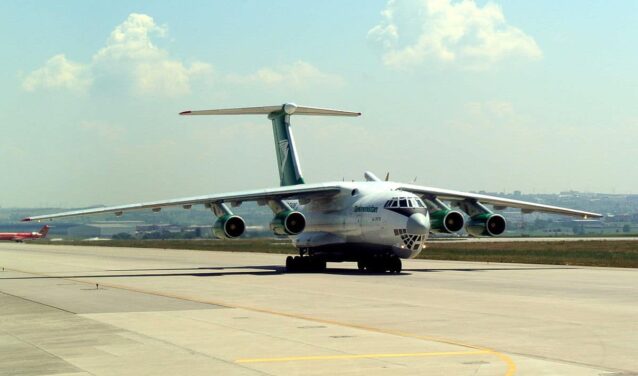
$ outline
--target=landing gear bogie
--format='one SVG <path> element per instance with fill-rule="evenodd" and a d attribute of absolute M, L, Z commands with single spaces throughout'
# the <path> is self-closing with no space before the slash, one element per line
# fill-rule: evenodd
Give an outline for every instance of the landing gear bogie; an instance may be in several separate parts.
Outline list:
<path fill-rule="evenodd" d="M 288 256 L 286 259 L 286 272 L 290 273 L 299 272 L 321 272 L 325 271 L 326 267 L 326 261 L 321 258 L 313 256 Z"/>

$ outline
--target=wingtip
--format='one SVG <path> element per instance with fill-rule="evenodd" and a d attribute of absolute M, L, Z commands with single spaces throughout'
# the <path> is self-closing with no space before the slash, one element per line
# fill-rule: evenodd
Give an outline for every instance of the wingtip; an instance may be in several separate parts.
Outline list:
<path fill-rule="evenodd" d="M 193 112 L 189 110 L 187 111 L 183 111 L 178 114 L 180 115 L 188 115 L 192 113 Z"/>
<path fill-rule="evenodd" d="M 584 220 L 593 219 L 600 219 L 604 218 L 604 215 L 597 213 L 590 213 L 582 216 Z"/>
<path fill-rule="evenodd" d="M 30 217 L 25 218 L 21 219 L 21 222 L 28 222 L 32 220 Z"/>

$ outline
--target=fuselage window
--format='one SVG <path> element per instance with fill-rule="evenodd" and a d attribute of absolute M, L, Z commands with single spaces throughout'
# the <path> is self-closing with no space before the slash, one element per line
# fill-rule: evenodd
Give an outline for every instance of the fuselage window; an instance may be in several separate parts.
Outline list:
<path fill-rule="evenodd" d="M 391 207 L 395 208 L 398 207 L 398 201 L 395 199 L 393 199 L 391 205 Z"/>
<path fill-rule="evenodd" d="M 400 198 L 399 207 L 404 208 L 408 207 L 407 206 L 407 203 L 405 198 Z"/>
<path fill-rule="evenodd" d="M 426 207 L 425 206 L 422 200 L 418 199 L 416 201 L 418 206 L 422 208 Z"/>

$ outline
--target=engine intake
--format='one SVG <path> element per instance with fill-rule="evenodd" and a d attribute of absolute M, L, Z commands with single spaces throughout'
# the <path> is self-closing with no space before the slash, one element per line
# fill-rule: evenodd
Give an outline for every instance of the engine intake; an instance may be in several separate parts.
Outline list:
<path fill-rule="evenodd" d="M 287 211 L 282 211 L 277 214 L 270 223 L 270 227 L 273 232 L 278 235 L 296 235 L 302 232 L 305 228 L 306 220 L 303 214 L 297 211 L 293 211 L 285 210 Z"/>
<path fill-rule="evenodd" d="M 431 232 L 444 233 L 455 233 L 461 230 L 464 226 L 465 222 L 464 217 L 460 212 L 447 209 L 442 209 L 430 213 L 431 227 Z"/>
<path fill-rule="evenodd" d="M 481 236 L 498 236 L 505 232 L 506 228 L 506 221 L 503 215 L 491 213 L 483 213 L 472 217 L 466 228 L 467 232 L 471 235 L 476 237 Z"/>
<path fill-rule="evenodd" d="M 223 239 L 231 239 L 236 238 L 240 236 L 244 233 L 246 227 L 244 220 L 240 217 L 235 215 L 225 214 L 218 218 L 214 224 L 212 230 L 213 234 L 216 238 Z"/>

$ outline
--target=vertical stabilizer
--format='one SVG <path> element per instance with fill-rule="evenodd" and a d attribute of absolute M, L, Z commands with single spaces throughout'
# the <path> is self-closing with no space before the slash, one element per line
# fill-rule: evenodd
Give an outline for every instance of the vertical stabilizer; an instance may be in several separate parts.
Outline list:
<path fill-rule="evenodd" d="M 179 115 L 235 115 L 258 114 L 267 114 L 272 123 L 275 146 L 281 186 L 304 184 L 296 148 L 290 125 L 290 118 L 292 114 L 301 115 L 330 116 L 360 116 L 362 113 L 319 108 L 298 106 L 293 103 L 287 103 L 283 105 L 242 108 L 219 109 L 213 110 L 191 111 L 184 111 Z"/>
<path fill-rule="evenodd" d="M 272 121 L 274 139 L 281 186 L 287 186 L 291 185 L 304 184 L 295 143 L 290 124 L 290 115 L 283 109 L 280 111 L 269 114 L 269 117 Z"/>

